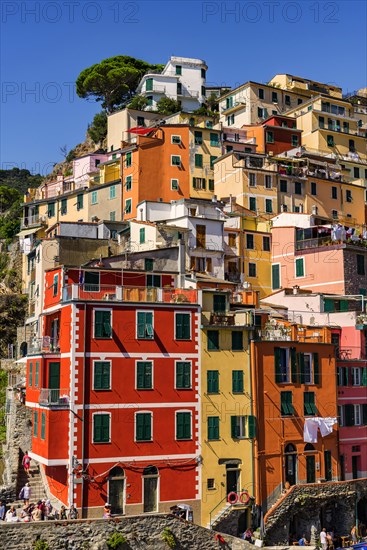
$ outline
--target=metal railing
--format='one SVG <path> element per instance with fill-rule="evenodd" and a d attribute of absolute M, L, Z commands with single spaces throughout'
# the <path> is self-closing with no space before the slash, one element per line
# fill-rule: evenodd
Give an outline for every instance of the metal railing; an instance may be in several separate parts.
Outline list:
<path fill-rule="evenodd" d="M 21 229 L 25 229 L 29 228 L 33 226 L 39 225 L 41 222 L 39 214 L 27 217 L 26 217 L 21 220 Z"/>
<path fill-rule="evenodd" d="M 52 338 L 49 336 L 42 336 L 44 337 L 34 338 L 28 343 L 28 349 L 30 354 L 35 353 L 45 353 L 49 352 L 52 353 L 56 353 L 60 351 L 59 344 L 59 338 Z"/>
<path fill-rule="evenodd" d="M 40 389 L 39 402 L 40 405 L 50 407 L 69 408 L 69 389 L 59 389 L 61 388 L 55 389 L 43 388 Z"/>
<path fill-rule="evenodd" d="M 117 286 L 113 285 L 109 286 L 105 285 L 72 284 L 63 288 L 62 301 L 78 300 L 99 301 L 130 302 L 147 302 L 170 303 L 198 303 L 198 291 L 194 289 L 166 288 Z"/>

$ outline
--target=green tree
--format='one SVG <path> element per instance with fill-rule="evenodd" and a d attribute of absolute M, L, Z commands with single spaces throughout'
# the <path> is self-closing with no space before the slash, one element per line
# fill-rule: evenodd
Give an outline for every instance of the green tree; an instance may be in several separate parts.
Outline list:
<path fill-rule="evenodd" d="M 107 115 L 106 111 L 101 111 L 95 115 L 91 124 L 88 129 L 88 134 L 95 144 L 101 143 L 105 139 L 107 135 Z"/>
<path fill-rule="evenodd" d="M 43 177 L 39 174 L 33 175 L 26 169 L 13 168 L 8 170 L 0 170 L 0 185 L 11 187 L 18 190 L 22 195 L 26 192 L 28 188 L 32 188 L 39 187 L 43 181 Z"/>
<path fill-rule="evenodd" d="M 132 96 L 142 76 L 148 72 L 152 71 L 157 72 L 162 70 L 163 66 L 150 64 L 142 60 L 127 56 L 117 56 L 108 58 L 99 63 L 85 69 L 78 76 L 76 82 L 76 90 L 79 97 L 84 98 L 92 98 L 102 103 L 102 107 L 110 114 L 118 107 L 124 105 Z"/>
<path fill-rule="evenodd" d="M 22 198 L 20 193 L 18 190 L 8 186 L 0 186 L 0 213 L 2 213 L 12 206 L 16 202 L 20 202 Z"/>
<path fill-rule="evenodd" d="M 170 115 L 181 111 L 181 106 L 179 102 L 170 98 L 163 96 L 157 103 L 156 110 L 160 113 L 164 114 L 165 115 Z"/>
<path fill-rule="evenodd" d="M 135 110 L 144 111 L 148 105 L 148 99 L 145 97 L 141 95 L 135 95 L 132 99 L 130 103 L 128 104 L 128 108 L 135 109 Z"/>

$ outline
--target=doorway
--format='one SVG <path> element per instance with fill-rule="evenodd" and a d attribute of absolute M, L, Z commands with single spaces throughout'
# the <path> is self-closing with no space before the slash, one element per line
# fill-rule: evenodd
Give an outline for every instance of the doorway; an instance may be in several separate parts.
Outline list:
<path fill-rule="evenodd" d="M 117 514 L 119 515 L 124 514 L 125 490 L 125 474 L 123 469 L 119 467 L 114 467 L 110 472 L 108 480 L 108 501 L 111 505 L 111 510 L 113 514 Z"/>
<path fill-rule="evenodd" d="M 48 381 L 48 387 L 50 391 L 49 394 L 49 403 L 56 403 L 59 401 L 60 393 L 60 362 L 49 362 Z"/>
<path fill-rule="evenodd" d="M 328 481 L 332 481 L 332 460 L 331 451 L 329 450 L 325 450 L 324 453 L 324 460 L 325 476 L 325 480 Z"/>
<path fill-rule="evenodd" d="M 145 513 L 154 512 L 158 511 L 158 469 L 154 466 L 149 466 L 143 470 L 143 512 Z"/>
<path fill-rule="evenodd" d="M 240 470 L 237 468 L 233 468 L 233 466 L 231 465 L 226 465 L 226 493 L 227 495 L 232 492 L 238 493 L 239 489 L 239 484 Z"/>
<path fill-rule="evenodd" d="M 286 482 L 288 481 L 290 485 L 295 485 L 297 482 L 297 452 L 295 446 L 292 444 L 288 444 L 285 448 L 285 475 L 284 477 Z"/>
<path fill-rule="evenodd" d="M 340 463 L 340 473 L 341 481 L 345 481 L 345 459 L 344 455 L 340 455 L 339 461 Z"/>
<path fill-rule="evenodd" d="M 352 456 L 352 479 L 358 479 L 359 475 L 359 457 L 358 455 L 356 456 Z"/>
<path fill-rule="evenodd" d="M 315 483 L 316 479 L 315 464 L 315 456 L 313 455 L 308 455 L 310 456 L 306 456 L 306 482 L 309 483 Z"/>

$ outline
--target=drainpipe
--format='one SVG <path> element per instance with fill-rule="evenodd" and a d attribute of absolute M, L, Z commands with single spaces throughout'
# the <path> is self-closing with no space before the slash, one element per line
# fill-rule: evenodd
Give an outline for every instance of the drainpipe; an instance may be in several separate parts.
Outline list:
<path fill-rule="evenodd" d="M 256 384 L 253 378 L 255 374 L 256 368 L 252 369 L 252 357 L 254 361 L 257 356 L 256 350 L 253 339 L 249 343 L 249 359 L 250 373 L 251 392 L 250 409 L 251 415 L 255 416 L 256 420 L 258 418 L 257 413 L 257 405 Z M 253 487 L 255 494 L 255 504 L 260 505 L 260 497 L 259 468 L 259 463 L 257 438 L 258 436 L 257 430 L 255 433 L 255 438 L 252 444 L 253 457 L 252 476 L 252 481 Z M 256 395 L 256 399 L 254 398 Z"/>
<path fill-rule="evenodd" d="M 185 268 L 185 248 L 184 239 L 182 236 L 179 239 L 178 254 L 178 270 L 179 274 L 178 287 L 180 288 L 184 288 Z"/>
<path fill-rule="evenodd" d="M 86 319 L 87 305 L 88 304 L 84 303 L 84 333 L 83 350 L 84 348 L 83 357 L 83 374 L 82 378 L 83 382 L 82 394 L 83 398 L 82 407 L 82 437 L 81 441 L 82 447 L 82 453 L 81 457 L 82 471 L 84 471 L 85 447 L 85 389 L 86 367 L 86 326 L 87 324 Z M 84 511 L 84 500 L 85 484 L 84 475 L 82 475 L 81 494 L 81 506 L 82 518 L 85 518 Z"/>

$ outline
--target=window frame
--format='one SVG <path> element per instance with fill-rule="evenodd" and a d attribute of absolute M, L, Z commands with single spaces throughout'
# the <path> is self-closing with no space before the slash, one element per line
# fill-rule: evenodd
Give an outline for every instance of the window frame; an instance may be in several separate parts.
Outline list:
<path fill-rule="evenodd" d="M 153 411 L 145 410 L 139 410 L 134 412 L 134 442 L 139 443 L 146 443 L 153 442 L 154 440 L 153 430 L 154 426 L 153 421 Z M 137 434 L 137 419 L 138 415 L 144 415 L 150 414 L 150 439 L 138 439 Z"/>
<path fill-rule="evenodd" d="M 303 257 L 296 257 L 295 259 L 294 266 L 295 279 L 303 278 L 306 276 L 305 273 L 305 257 L 301 256 Z M 302 275 L 297 275 L 297 265 L 302 265 Z M 301 264 L 299 263 L 302 262 Z"/>
<path fill-rule="evenodd" d="M 95 190 L 91 192 L 91 205 L 99 204 L 98 203 L 98 192 L 99 191 Z"/>
<path fill-rule="evenodd" d="M 111 391 L 112 387 L 112 361 L 110 360 L 104 360 L 96 359 L 98 360 L 93 360 L 93 368 L 92 387 L 93 391 Z M 96 363 L 107 363 L 109 366 L 109 387 L 107 388 L 100 387 L 100 388 L 96 387 L 95 381 L 95 371 Z"/>
<path fill-rule="evenodd" d="M 192 314 L 191 312 L 187 312 L 175 311 L 174 314 L 174 320 L 175 334 L 174 339 L 178 341 L 191 341 L 192 339 Z M 190 332 L 189 337 L 179 338 L 177 336 L 177 316 L 180 315 L 188 315 L 189 317 L 189 330 Z"/>
<path fill-rule="evenodd" d="M 130 191 L 132 188 L 132 175 L 129 175 L 125 177 L 125 187 L 126 191 Z"/>
<path fill-rule="evenodd" d="M 193 411 L 191 410 L 185 409 L 181 410 L 181 409 L 175 411 L 175 441 L 191 441 L 193 438 Z M 178 437 L 178 414 L 189 415 L 190 421 L 190 436 L 188 437 Z"/>
<path fill-rule="evenodd" d="M 154 340 L 155 335 L 154 322 L 154 310 L 138 309 L 140 310 L 136 310 L 136 316 L 135 321 L 136 319 L 136 339 L 139 340 Z M 138 319 L 139 313 L 143 313 L 145 314 L 149 313 L 152 314 L 152 326 L 153 334 L 152 336 L 146 335 L 146 328 L 145 331 L 145 336 L 141 338 L 138 334 Z M 145 321 L 145 328 L 147 324 L 145 319 Z"/>
<path fill-rule="evenodd" d="M 112 439 L 111 435 L 112 431 L 112 424 L 111 420 L 112 414 L 111 412 L 103 411 L 100 411 L 92 413 L 92 435 L 91 440 L 93 445 L 96 444 L 110 444 Z M 97 416 L 107 416 L 109 419 L 109 436 L 108 441 L 96 441 L 95 438 L 95 417 Z"/>
<path fill-rule="evenodd" d="M 132 212 L 132 199 L 130 198 L 126 199 L 125 200 L 124 214 L 131 214 Z M 128 207 L 129 204 L 129 209 Z"/>
<path fill-rule="evenodd" d="M 219 370 L 208 369 L 206 372 L 206 393 L 209 395 L 217 395 L 220 393 L 219 374 L 220 376 Z M 211 375 L 213 379 L 209 379 Z M 212 373 L 216 373 L 215 375 L 213 374 L 212 376 Z M 210 375 L 209 377 L 209 373 L 211 373 Z"/>
<path fill-rule="evenodd" d="M 173 166 L 177 167 L 181 167 L 182 165 L 181 155 L 171 155 L 171 164 L 172 168 Z M 178 163 L 174 162 L 173 158 L 174 159 L 178 159 Z"/>
<path fill-rule="evenodd" d="M 137 359 L 135 362 L 135 389 L 139 391 L 150 391 L 154 390 L 154 361 L 152 360 L 147 360 Z M 146 387 L 144 386 L 140 387 L 138 384 L 138 371 L 139 363 L 148 364 L 150 365 L 151 369 L 151 383 L 150 387 Z"/>
<path fill-rule="evenodd" d="M 179 359 L 181 360 L 175 360 L 174 381 L 174 388 L 181 391 L 184 390 L 192 390 L 192 361 L 190 360 L 183 360 Z M 182 363 L 189 366 L 189 386 L 186 387 L 184 386 L 181 387 L 177 385 L 177 368 L 179 363 Z"/>
<path fill-rule="evenodd" d="M 255 278 L 257 277 L 257 264 L 254 262 L 248 262 L 248 277 Z"/>
<path fill-rule="evenodd" d="M 93 339 L 102 340 L 112 340 L 113 336 L 113 309 L 111 308 L 97 308 L 93 309 Z M 109 312 L 110 314 L 110 325 L 111 329 L 110 336 L 96 336 L 95 329 L 96 331 L 96 313 L 99 312 Z"/>
<path fill-rule="evenodd" d="M 220 436 L 220 417 L 218 416 L 207 416 L 207 440 L 210 441 L 218 441 L 221 439 Z M 217 430 L 217 437 L 209 437 L 210 431 L 210 429 L 215 430 Z M 215 421 L 216 426 L 210 426 L 209 423 L 210 425 L 209 419 L 216 419 L 216 423 Z"/>
<path fill-rule="evenodd" d="M 171 191 L 179 191 L 179 179 L 177 178 L 171 178 Z M 173 183 L 176 182 L 176 184 Z"/>
<path fill-rule="evenodd" d="M 213 351 L 220 351 L 220 335 L 219 330 L 215 329 L 210 329 L 208 330 L 207 331 L 207 350 L 212 352 Z M 217 334 L 217 347 L 209 347 L 209 343 L 210 341 L 208 335 L 209 337 L 209 333 Z"/>

